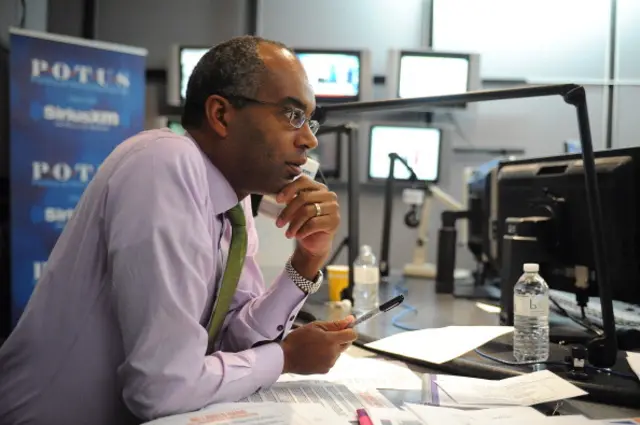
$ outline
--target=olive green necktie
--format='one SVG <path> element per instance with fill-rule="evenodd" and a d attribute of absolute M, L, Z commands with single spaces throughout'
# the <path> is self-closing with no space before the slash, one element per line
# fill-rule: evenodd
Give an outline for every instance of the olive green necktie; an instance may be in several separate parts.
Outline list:
<path fill-rule="evenodd" d="M 209 350 L 213 347 L 214 342 L 228 312 L 242 271 L 247 248 L 247 235 L 245 215 L 241 205 L 238 204 L 225 213 L 231 222 L 232 230 L 232 235 L 225 268 L 217 298 L 214 302 L 210 323 L 209 332 Z"/>

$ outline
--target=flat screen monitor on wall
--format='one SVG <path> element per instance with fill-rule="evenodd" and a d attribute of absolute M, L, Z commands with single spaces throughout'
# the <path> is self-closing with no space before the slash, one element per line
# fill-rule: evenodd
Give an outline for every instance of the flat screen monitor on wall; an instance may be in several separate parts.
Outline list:
<path fill-rule="evenodd" d="M 306 72 L 315 93 L 318 104 L 319 103 L 356 101 L 368 99 L 372 78 L 370 68 L 369 52 L 361 50 L 347 51 L 296 48 L 295 51 Z"/>
<path fill-rule="evenodd" d="M 395 153 L 405 159 L 421 181 L 435 182 L 439 181 L 442 144 L 442 132 L 439 128 L 427 127 L 384 125 L 372 125 L 370 131 L 368 173 L 369 180 L 384 180 L 388 178 L 390 162 L 389 153 Z M 395 163 L 394 175 L 397 180 L 409 180 L 410 174 L 406 167 L 399 162 Z"/>
<path fill-rule="evenodd" d="M 169 105 L 178 106 L 182 105 L 186 94 L 186 89 L 189 78 L 194 68 L 203 55 L 210 49 L 210 46 L 192 46 L 176 45 L 172 47 L 169 56 L 167 90 L 167 102 Z"/>
<path fill-rule="evenodd" d="M 457 94 L 480 89 L 479 64 L 479 59 L 477 55 L 466 53 L 459 53 L 439 52 L 428 50 L 391 50 L 389 61 L 389 93 L 392 98 L 411 98 Z M 464 108 L 465 104 L 448 106 L 448 108 Z"/>
<path fill-rule="evenodd" d="M 580 153 L 582 152 L 582 148 L 580 140 L 568 139 L 570 140 L 565 140 L 563 143 L 564 149 L 564 153 Z"/>

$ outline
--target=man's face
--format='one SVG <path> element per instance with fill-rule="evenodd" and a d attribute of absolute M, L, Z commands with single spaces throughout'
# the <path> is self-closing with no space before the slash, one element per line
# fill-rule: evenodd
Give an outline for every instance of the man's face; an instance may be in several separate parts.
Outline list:
<path fill-rule="evenodd" d="M 245 107 L 237 111 L 230 132 L 239 150 L 239 164 L 244 190 L 254 193 L 270 194 L 277 193 L 301 172 L 300 167 L 306 160 L 308 150 L 314 149 L 317 145 L 317 141 L 306 121 L 299 129 L 291 123 L 306 117 L 310 117 L 315 108 L 315 97 L 302 65 L 292 53 L 280 47 L 263 43 L 258 50 L 268 70 L 261 88 L 253 101 L 248 100 Z"/>

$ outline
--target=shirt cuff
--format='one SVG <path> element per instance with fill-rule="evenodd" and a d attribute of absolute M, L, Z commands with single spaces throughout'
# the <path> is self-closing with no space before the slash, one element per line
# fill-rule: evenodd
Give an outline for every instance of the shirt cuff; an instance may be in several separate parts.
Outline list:
<path fill-rule="evenodd" d="M 262 331 L 267 335 L 274 335 L 275 339 L 280 335 L 284 336 L 288 333 L 293 325 L 295 318 L 307 299 L 309 295 L 304 293 L 288 275 L 284 269 L 278 278 L 277 278 L 268 290 L 270 294 L 269 299 L 275 301 L 274 305 L 270 306 L 261 306 L 266 310 L 277 309 L 282 312 L 290 312 L 287 316 L 275 321 L 267 321 L 261 325 L 268 325 L 268 327 Z"/>
<path fill-rule="evenodd" d="M 228 316 L 228 326 L 219 350 L 236 352 L 253 347 L 257 344 L 269 341 L 275 341 L 289 332 L 296 316 L 304 304 L 307 297 L 283 271 L 269 287 L 266 292 L 245 305 L 232 316 Z"/>
<path fill-rule="evenodd" d="M 259 385 L 258 391 L 261 389 L 270 387 L 279 379 L 282 373 L 284 365 L 284 354 L 281 346 L 277 343 L 269 343 L 254 348 L 255 354 L 255 361 L 253 369 L 253 377 Z"/>

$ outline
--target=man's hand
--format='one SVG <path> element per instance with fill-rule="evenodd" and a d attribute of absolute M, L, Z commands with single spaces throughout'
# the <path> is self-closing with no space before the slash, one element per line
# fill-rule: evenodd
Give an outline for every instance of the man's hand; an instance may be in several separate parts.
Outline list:
<path fill-rule="evenodd" d="M 307 176 L 303 175 L 287 186 L 278 194 L 276 200 L 287 205 L 283 210 L 275 223 L 279 228 L 289 224 L 286 234 L 287 238 L 296 238 L 298 243 L 292 259 L 292 265 L 301 275 L 310 280 L 314 280 L 317 273 L 328 257 L 334 236 L 340 224 L 339 206 L 336 193 L 328 191 L 326 186 L 311 179 Z"/>
<path fill-rule="evenodd" d="M 347 349 L 358 336 L 353 329 L 348 328 L 349 324 L 354 321 L 353 315 L 348 318 L 334 322 L 314 322 L 293 330 L 281 343 L 284 354 L 284 362 L 283 373 L 293 373 L 306 375 L 320 373 L 326 373 L 331 369 L 342 352 Z"/>

